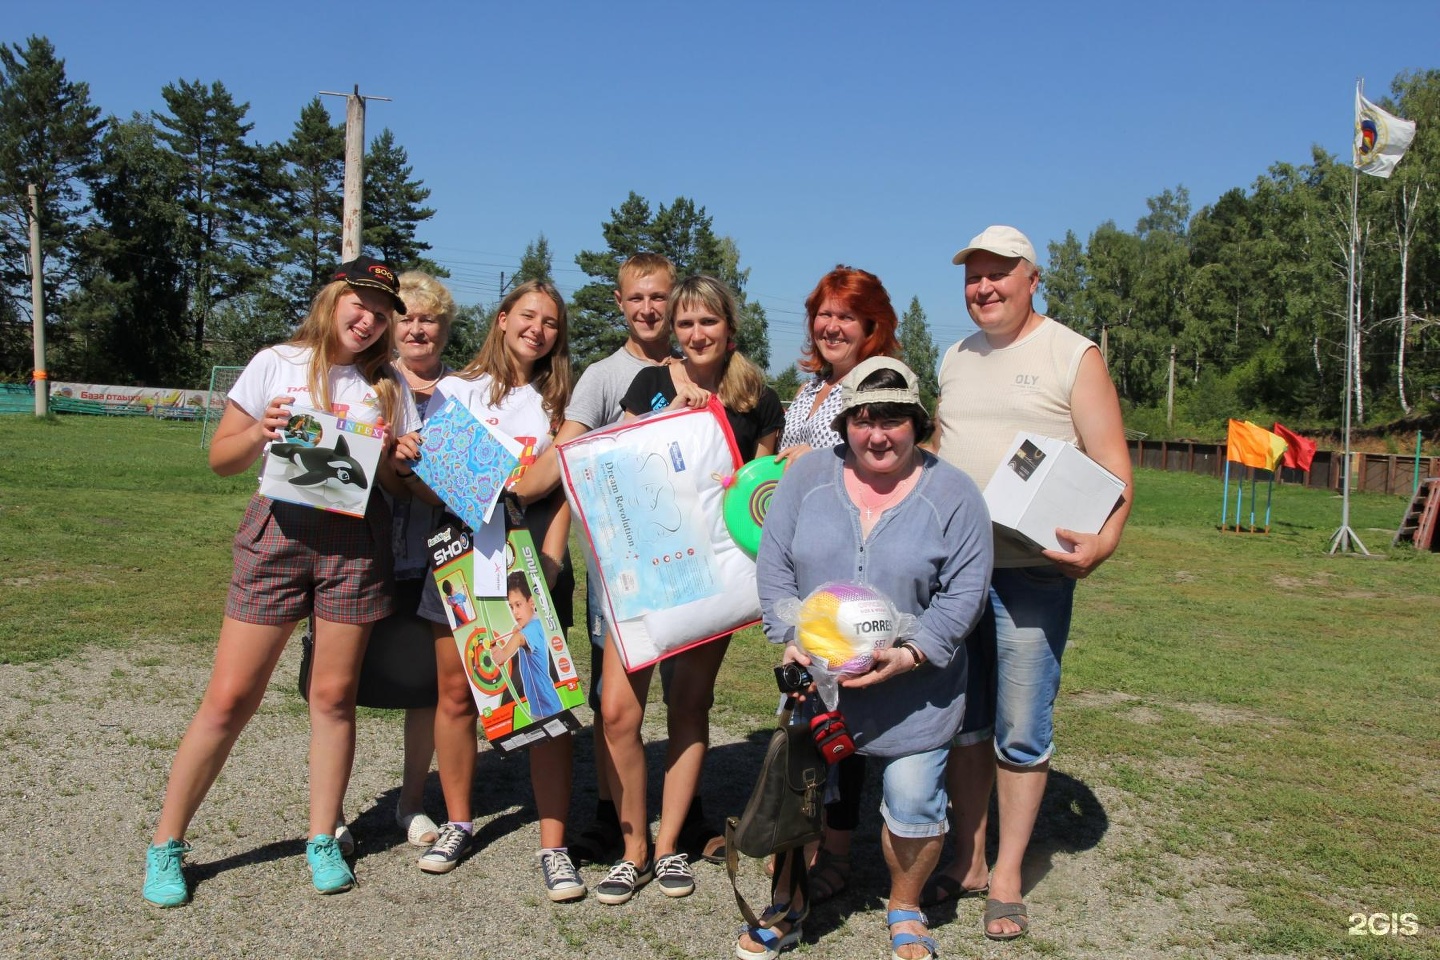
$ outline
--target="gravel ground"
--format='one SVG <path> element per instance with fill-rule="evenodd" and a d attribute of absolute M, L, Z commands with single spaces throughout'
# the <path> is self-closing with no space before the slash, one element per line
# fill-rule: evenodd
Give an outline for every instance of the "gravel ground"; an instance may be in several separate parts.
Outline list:
<path fill-rule="evenodd" d="M 312 893 L 303 857 L 307 720 L 294 687 L 299 644 L 287 649 L 269 693 L 190 830 L 192 905 L 162 912 L 142 902 L 143 852 L 155 822 L 169 762 L 208 674 L 209 650 L 144 643 L 124 650 L 92 649 L 82 657 L 41 664 L 0 666 L 0 725 L 5 733 L 1 774 L 11 802 L 0 826 L 0 957 L 426 957 L 731 957 L 739 916 L 722 867 L 700 863 L 696 895 L 673 901 L 648 888 L 623 907 L 606 907 L 593 899 L 555 906 L 544 897 L 534 859 L 538 842 L 525 761 L 482 752 L 476 786 L 479 851 L 446 876 L 422 875 L 392 818 L 401 762 L 399 714 L 362 716 L 348 809 L 359 844 L 356 891 L 327 898 Z M 943 957 L 1228 957 L 1245 955 L 1211 936 L 1216 922 L 1244 922 L 1236 892 L 1212 884 L 1216 864 L 1160 859 L 1164 882 L 1133 883 L 1126 875 L 1127 852 L 1144 850 L 1154 872 L 1143 811 L 1127 795 L 1101 787 L 1106 771 L 1057 765 L 1027 866 L 1033 936 L 1012 945 L 992 944 L 981 938 L 979 901 L 931 912 Z M 811 916 L 796 957 L 874 958 L 889 955 L 883 925 L 885 871 L 875 836 L 878 817 L 869 812 L 857 844 L 852 889 Z M 739 811 L 763 752 L 763 739 L 717 728 L 706 776 L 712 816 Z M 588 731 L 578 738 L 575 811 L 589 813 L 594 799 Z M 766 891 L 758 862 L 749 862 L 745 889 L 755 903 Z M 657 793 L 661 745 L 651 747 L 652 797 Z M 433 816 L 443 807 L 433 774 L 426 801 Z M 583 871 L 592 887 L 605 871 L 591 866 Z"/>

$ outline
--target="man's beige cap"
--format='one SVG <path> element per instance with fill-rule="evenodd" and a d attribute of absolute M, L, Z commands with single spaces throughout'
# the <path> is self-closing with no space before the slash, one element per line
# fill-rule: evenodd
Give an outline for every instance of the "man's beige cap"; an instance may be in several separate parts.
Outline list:
<path fill-rule="evenodd" d="M 987 251 L 1006 258 L 1020 257 L 1034 265 L 1037 263 L 1034 247 L 1026 236 L 1014 227 L 1003 225 L 991 225 L 971 240 L 968 245 L 954 256 L 952 263 L 957 265 L 962 264 L 971 253 L 978 251 Z"/>

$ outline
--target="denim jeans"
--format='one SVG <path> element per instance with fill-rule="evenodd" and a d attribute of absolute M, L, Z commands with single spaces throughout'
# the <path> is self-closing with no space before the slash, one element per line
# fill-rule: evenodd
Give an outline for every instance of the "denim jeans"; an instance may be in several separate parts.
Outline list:
<path fill-rule="evenodd" d="M 1030 768 L 1047 761 L 1053 751 L 1053 709 L 1060 682 L 1062 657 L 1068 639 L 1076 581 L 1050 566 L 995 569 L 991 582 L 990 608 L 967 640 L 970 668 L 966 713 L 956 745 L 979 743 L 994 733 L 996 757 L 1009 766 Z"/>
<path fill-rule="evenodd" d="M 946 745 L 930 751 L 897 757 L 869 757 L 870 762 L 882 764 L 882 794 L 881 813 L 892 835 L 903 838 L 921 839 L 943 835 L 948 829 L 946 810 L 948 799 L 945 787 L 945 771 L 950 747 Z"/>

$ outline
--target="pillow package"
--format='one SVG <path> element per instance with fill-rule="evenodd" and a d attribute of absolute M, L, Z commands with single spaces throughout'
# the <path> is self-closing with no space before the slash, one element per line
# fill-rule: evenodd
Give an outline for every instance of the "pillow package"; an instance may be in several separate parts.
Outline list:
<path fill-rule="evenodd" d="M 740 466 L 739 452 L 719 401 L 713 398 L 705 408 L 668 409 L 596 431 L 559 446 L 563 485 L 581 531 L 592 575 L 598 579 L 611 634 L 628 672 L 755 623 L 760 617 L 754 562 L 736 543 L 726 527 L 723 508 L 725 485 Z"/>

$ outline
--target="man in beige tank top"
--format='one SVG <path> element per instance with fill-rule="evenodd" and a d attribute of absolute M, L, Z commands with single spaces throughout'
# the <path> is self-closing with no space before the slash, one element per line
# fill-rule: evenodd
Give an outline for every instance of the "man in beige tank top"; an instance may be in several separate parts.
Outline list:
<path fill-rule="evenodd" d="M 942 362 L 937 418 L 938 454 L 966 472 L 983 490 L 1019 430 L 1070 440 L 1127 484 L 1126 496 L 1097 535 L 1057 529 L 1057 538 L 1071 550 L 1036 552 L 997 536 L 990 612 L 967 639 L 970 668 L 965 721 L 952 749 L 947 784 L 956 818 L 957 858 L 928 882 L 923 902 L 929 905 L 959 896 L 987 894 L 984 932 L 992 940 L 1014 939 L 1028 930 L 1028 911 L 1022 899 L 1021 867 L 1044 792 L 1053 745 L 1053 707 L 1060 680 L 1060 662 L 1068 635 L 1075 582 L 1089 575 L 1115 551 L 1130 509 L 1131 468 L 1117 394 L 1099 351 L 1090 340 L 1036 311 L 1032 302 L 1041 280 L 1032 243 L 1015 227 L 990 226 L 953 257 L 953 263 L 964 266 L 966 308 L 979 331 L 948 349 Z M 992 784 L 998 791 L 1000 846 L 992 871 L 985 862 L 986 813 Z"/>

